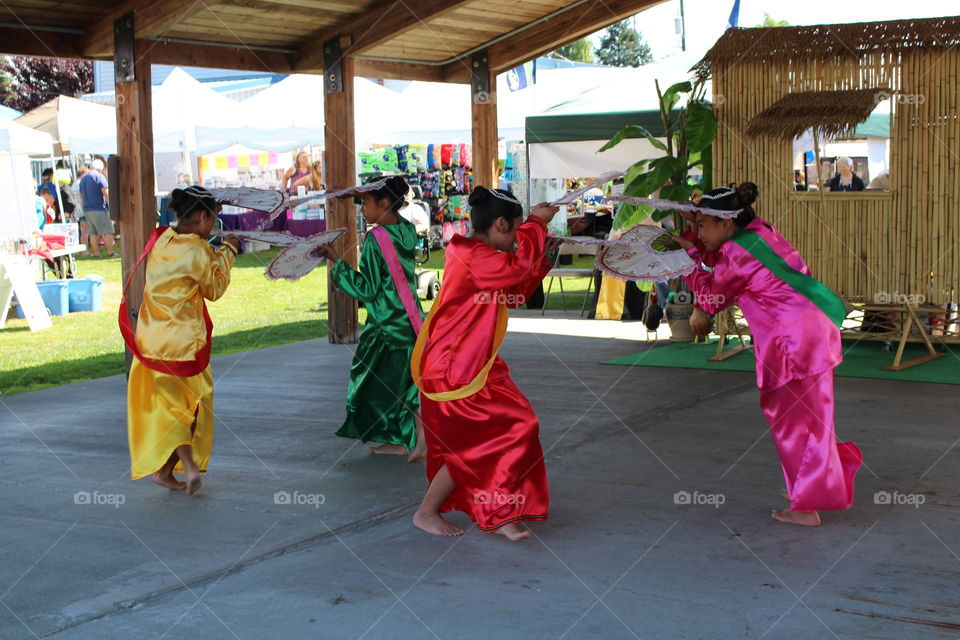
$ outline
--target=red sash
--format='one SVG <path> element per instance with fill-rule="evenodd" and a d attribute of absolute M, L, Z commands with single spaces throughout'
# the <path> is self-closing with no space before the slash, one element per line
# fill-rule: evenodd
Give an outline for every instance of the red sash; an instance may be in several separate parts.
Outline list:
<path fill-rule="evenodd" d="M 206 344 L 196 355 L 194 361 L 167 361 L 150 359 L 142 355 L 137 345 L 126 302 L 126 292 L 134 275 L 160 237 L 170 227 L 162 226 L 153 231 L 142 252 L 124 287 L 122 299 L 120 304 L 118 321 L 120 330 L 127 347 L 139 361 L 149 368 L 162 373 L 179 377 L 191 377 L 202 372 L 209 366 L 213 324 L 206 307 L 205 301 L 201 300 L 206 331 Z"/>

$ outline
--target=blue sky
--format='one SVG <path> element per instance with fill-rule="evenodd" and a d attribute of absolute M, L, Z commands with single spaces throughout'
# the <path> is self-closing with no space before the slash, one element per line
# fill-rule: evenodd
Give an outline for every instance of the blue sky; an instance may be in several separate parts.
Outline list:
<path fill-rule="evenodd" d="M 867 2 L 860 0 L 798 0 L 794 1 L 740 0 L 740 27 L 753 27 L 763 21 L 764 12 L 779 20 L 786 20 L 792 25 L 803 25 L 858 22 L 960 15 L 960 2 L 956 0 L 917 0 L 910 2 L 887 0 L 874 0 Z M 703 52 L 723 33 L 734 0 L 684 0 L 688 50 Z M 674 20 L 679 14 L 679 0 L 670 0 L 637 15 L 636 26 L 652 49 L 657 60 L 680 50 L 680 37 L 675 33 Z"/>

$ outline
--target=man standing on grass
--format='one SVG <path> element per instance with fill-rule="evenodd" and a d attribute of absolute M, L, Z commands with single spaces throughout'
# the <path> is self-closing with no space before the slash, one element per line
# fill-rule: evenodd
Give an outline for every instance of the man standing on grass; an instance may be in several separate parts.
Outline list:
<path fill-rule="evenodd" d="M 114 248 L 114 225 L 108 214 L 108 183 L 106 177 L 102 175 L 104 164 L 102 160 L 96 158 L 92 164 L 91 169 L 80 181 L 79 188 L 81 193 L 83 210 L 89 233 L 89 249 L 84 255 L 96 257 L 100 257 L 99 240 L 102 235 L 107 252 L 107 257 L 115 257 Z"/>

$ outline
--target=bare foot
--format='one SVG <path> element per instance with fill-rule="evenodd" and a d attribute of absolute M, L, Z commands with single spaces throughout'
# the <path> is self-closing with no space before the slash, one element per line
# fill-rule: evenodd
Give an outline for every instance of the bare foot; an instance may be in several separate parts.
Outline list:
<path fill-rule="evenodd" d="M 442 536 L 459 536 L 465 533 L 463 530 L 442 518 L 439 514 L 423 514 L 418 511 L 413 515 L 413 522 L 414 526 L 430 534 Z"/>
<path fill-rule="evenodd" d="M 509 539 L 513 541 L 520 541 L 530 538 L 532 534 L 529 530 L 523 529 L 516 524 L 510 523 L 502 526 L 493 533 L 495 533 L 506 536 Z"/>
<path fill-rule="evenodd" d="M 418 439 L 417 443 L 414 448 L 410 453 L 407 460 L 408 463 L 418 462 L 424 460 L 426 457 L 426 445 L 423 439 Z"/>
<path fill-rule="evenodd" d="M 779 495 L 790 502 L 791 499 L 787 490 L 786 489 L 782 489 L 779 491 Z"/>
<path fill-rule="evenodd" d="M 368 449 L 371 453 L 385 455 L 405 455 L 408 453 L 406 448 L 400 445 L 392 444 L 382 444 L 376 447 L 372 446 L 368 446 Z"/>
<path fill-rule="evenodd" d="M 772 511 L 772 518 L 781 522 L 806 526 L 819 526 L 822 524 L 818 512 L 799 512 L 788 509 Z"/>
<path fill-rule="evenodd" d="M 193 495 L 201 488 L 202 484 L 201 476 L 198 471 L 193 471 L 192 473 L 188 471 L 186 474 L 186 491 L 187 495 Z"/>
<path fill-rule="evenodd" d="M 182 490 L 186 488 L 186 483 L 180 481 L 170 472 L 164 474 L 159 471 L 152 475 L 153 481 L 159 485 L 174 490 Z"/>

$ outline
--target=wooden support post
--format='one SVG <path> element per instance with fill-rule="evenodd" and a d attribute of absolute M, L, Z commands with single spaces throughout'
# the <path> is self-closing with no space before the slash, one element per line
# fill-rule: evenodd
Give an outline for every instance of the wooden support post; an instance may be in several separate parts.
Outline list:
<path fill-rule="evenodd" d="M 332 38 L 324 47 L 327 58 L 325 64 L 325 128 L 326 184 L 336 188 L 343 188 L 354 185 L 357 179 L 356 168 L 354 113 L 354 78 L 355 64 L 353 58 L 341 57 L 342 43 Z M 328 265 L 328 335 L 330 343 L 345 344 L 356 343 L 358 334 L 357 303 L 353 298 L 335 288 L 331 280 L 332 265 Z M 358 261 L 358 248 L 356 228 L 356 209 L 352 198 L 343 198 L 327 201 L 326 217 L 328 229 L 345 228 L 346 232 L 339 238 L 334 247 L 337 253 L 352 267 L 356 268 Z"/>
<path fill-rule="evenodd" d="M 119 183 L 119 228 L 122 239 L 121 247 L 122 277 L 125 283 L 156 224 L 157 206 L 155 192 L 152 116 L 152 84 L 149 51 L 152 43 L 136 40 L 133 44 L 132 66 L 134 75 L 133 81 L 121 81 L 118 73 L 115 86 L 117 129 L 117 149 L 120 170 Z M 142 268 L 133 279 L 127 292 L 127 305 L 135 325 L 143 295 L 145 272 Z M 127 366 L 132 362 L 128 352 Z"/>
<path fill-rule="evenodd" d="M 490 188 L 498 188 L 498 136 L 496 94 L 496 75 L 489 69 L 486 51 L 474 55 L 472 61 L 472 112 L 473 186 L 484 186 Z"/>

